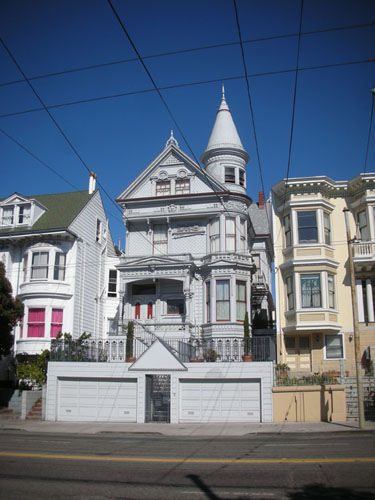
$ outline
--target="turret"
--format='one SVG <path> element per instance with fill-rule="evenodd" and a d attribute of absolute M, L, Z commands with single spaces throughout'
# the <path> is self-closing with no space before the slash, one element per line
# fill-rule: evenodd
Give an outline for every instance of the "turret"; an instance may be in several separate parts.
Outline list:
<path fill-rule="evenodd" d="M 246 165 L 249 159 L 249 155 L 243 147 L 226 100 L 223 85 L 222 92 L 222 98 L 221 102 L 206 150 L 201 156 L 201 160 L 205 167 L 206 171 L 226 186 L 229 191 L 240 192 L 246 193 Z"/>

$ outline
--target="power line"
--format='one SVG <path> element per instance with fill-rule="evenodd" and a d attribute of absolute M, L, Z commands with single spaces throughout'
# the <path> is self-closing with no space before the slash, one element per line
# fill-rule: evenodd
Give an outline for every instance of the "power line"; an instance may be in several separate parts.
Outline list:
<path fill-rule="evenodd" d="M 45 109 L 54 109 L 88 103 L 120 98 L 128 96 L 154 92 L 157 90 L 150 88 L 152 89 L 146 89 L 119 93 L 106 95 L 92 98 L 82 99 L 65 103 L 61 103 L 43 107 L 2 114 L 0 118 L 4 118 L 26 114 L 41 111 Z M 241 75 L 229 77 L 225 77 L 213 79 L 170 85 L 168 86 L 158 87 L 159 90 L 169 90 L 193 86 L 210 84 L 236 80 L 241 80 L 247 78 L 253 78 L 265 76 L 271 76 L 281 74 L 293 73 L 297 70 L 294 68 L 289 69 L 265 72 L 247 74 L 246 76 Z M 340 63 L 335 63 L 320 65 L 310 66 L 299 68 L 299 72 L 347 66 L 360 64 L 373 63 L 375 62 L 375 58 L 358 60 Z"/>
<path fill-rule="evenodd" d="M 46 106 L 43 101 L 30 82 L 24 72 L 7 46 L 2 38 L 0 38 L 0 42 L 15 65 L 38 100 L 50 118 L 73 152 L 87 171 L 91 174 L 91 169 L 87 165 L 79 153 L 55 119 Z M 102 185 L 98 182 L 102 190 L 113 204 L 121 211 L 121 210 L 118 206 L 109 195 Z"/>
<path fill-rule="evenodd" d="M 370 117 L 369 128 L 368 137 L 366 149 L 365 159 L 364 166 L 364 172 L 362 173 L 366 173 L 368 156 L 370 140 L 372 128 L 374 110 L 375 92 L 375 84 L 374 87 L 371 92 L 372 96 L 372 99 Z"/>
<path fill-rule="evenodd" d="M 236 22 L 240 44 L 241 53 L 244 70 L 247 93 L 252 123 L 255 143 L 257 156 L 259 174 L 263 193 L 265 192 L 264 185 L 261 163 L 258 143 L 255 123 L 254 114 L 249 84 L 248 78 L 246 77 L 247 73 L 247 69 L 243 45 L 237 7 L 236 0 L 233 0 Z M 268 211 L 266 208 L 266 214 L 269 231 L 270 233 L 271 231 L 270 223 L 268 215 Z"/>
<path fill-rule="evenodd" d="M 20 142 L 9 134 L 4 130 L 0 128 L 0 132 L 4 134 L 7 138 L 13 142 L 33 158 L 58 177 L 71 187 L 77 192 L 81 192 L 83 191 L 73 184 L 67 179 L 57 171 L 45 162 Z M 108 211 L 108 213 L 114 217 L 117 221 L 123 222 L 116 215 Z"/>
<path fill-rule="evenodd" d="M 105 63 L 99 63 L 94 65 L 82 66 L 77 68 L 73 68 L 57 72 L 48 73 L 27 78 L 30 81 L 49 78 L 77 72 L 85 71 L 117 65 L 125 64 L 138 61 L 137 57 L 112 61 Z M 152 59 L 195 52 L 240 45 L 240 42 L 230 42 L 197 47 L 148 55 L 143 56 L 143 59 Z M 374 23 L 365 23 L 367 24 L 351 25 L 310 31 L 301 33 L 302 36 L 354 29 L 359 29 L 369 27 L 374 27 Z M 299 35 L 299 33 L 292 33 L 288 34 L 285 34 L 251 39 L 242 41 L 243 44 L 257 43 L 261 42 L 295 37 Z M 8 82 L 1 83 L 0 87 L 25 82 L 21 79 Z"/>

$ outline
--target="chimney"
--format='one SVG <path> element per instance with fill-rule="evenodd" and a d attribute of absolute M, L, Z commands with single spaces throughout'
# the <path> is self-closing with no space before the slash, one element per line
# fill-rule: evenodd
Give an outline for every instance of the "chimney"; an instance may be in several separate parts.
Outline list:
<path fill-rule="evenodd" d="M 265 192 L 262 191 L 258 192 L 258 204 L 259 208 L 263 209 L 264 207 L 264 193 Z"/>
<path fill-rule="evenodd" d="M 89 183 L 88 194 L 92 194 L 95 190 L 96 185 L 96 181 L 97 175 L 93 172 L 91 170 L 89 178 Z"/>

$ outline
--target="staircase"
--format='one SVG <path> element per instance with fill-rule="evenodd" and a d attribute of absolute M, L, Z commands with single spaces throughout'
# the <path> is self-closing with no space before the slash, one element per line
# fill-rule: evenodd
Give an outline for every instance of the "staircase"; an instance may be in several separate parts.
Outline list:
<path fill-rule="evenodd" d="M 30 411 L 29 412 L 26 417 L 27 420 L 42 420 L 42 400 L 40 397 L 34 404 Z"/>
<path fill-rule="evenodd" d="M 362 377 L 364 404 L 365 420 L 375 421 L 375 377 Z M 359 416 L 358 410 L 357 391 L 357 386 L 356 377 L 346 377 L 345 381 L 346 389 L 346 402 L 347 420 L 349 421 L 358 420 Z"/>
<path fill-rule="evenodd" d="M 9 408 L 0 408 L 0 420 L 19 420 L 20 418 L 20 414 L 16 412 Z"/>

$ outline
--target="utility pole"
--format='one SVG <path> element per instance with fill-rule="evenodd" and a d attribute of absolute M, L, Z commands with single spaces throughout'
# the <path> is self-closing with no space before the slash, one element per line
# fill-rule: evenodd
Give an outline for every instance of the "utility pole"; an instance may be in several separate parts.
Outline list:
<path fill-rule="evenodd" d="M 359 428 L 364 430 L 364 410 L 363 393 L 361 377 L 361 366 L 360 362 L 361 358 L 360 347 L 360 339 L 358 327 L 358 308 L 355 284 L 355 277 L 353 261 L 352 242 L 351 238 L 348 214 L 349 211 L 346 207 L 344 210 L 347 238 L 349 262 L 349 267 L 351 286 L 352 303 L 353 321 L 355 352 L 356 379 L 357 383 L 357 396 L 359 416 Z"/>

